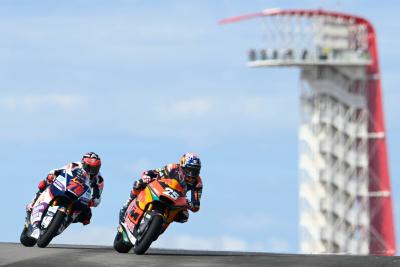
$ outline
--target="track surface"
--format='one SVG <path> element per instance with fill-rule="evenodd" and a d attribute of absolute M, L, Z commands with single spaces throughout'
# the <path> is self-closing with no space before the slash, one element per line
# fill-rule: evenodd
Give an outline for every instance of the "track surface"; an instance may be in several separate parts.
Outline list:
<path fill-rule="evenodd" d="M 11 243 L 0 243 L 0 266 L 61 266 L 164 266 L 190 266 L 194 267 L 199 266 L 238 266 L 309 267 L 321 266 L 326 267 L 400 267 L 400 257 L 353 256 L 337 255 L 304 255 L 282 254 L 256 253 L 223 252 L 201 251 L 179 251 L 173 250 L 151 249 L 144 255 L 139 256 L 132 253 L 124 254 L 120 254 L 114 251 L 111 247 L 91 246 L 81 246 L 53 245 L 48 248 L 42 249 L 36 247 L 30 248 L 26 248 L 19 244 Z"/>

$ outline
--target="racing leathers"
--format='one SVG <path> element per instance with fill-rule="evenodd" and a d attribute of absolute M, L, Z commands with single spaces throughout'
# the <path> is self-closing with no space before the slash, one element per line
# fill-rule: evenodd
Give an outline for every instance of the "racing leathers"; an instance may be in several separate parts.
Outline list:
<path fill-rule="evenodd" d="M 143 172 L 140 179 L 134 182 L 133 187 L 130 193 L 130 196 L 120 211 L 120 221 L 123 221 L 127 209 L 130 204 L 147 185 L 155 179 L 166 178 L 175 179 L 179 181 L 184 188 L 186 193 L 189 191 L 191 192 L 191 199 L 187 201 L 187 208 L 193 212 L 199 211 L 200 207 L 200 201 L 203 187 L 202 180 L 200 176 L 190 178 L 185 176 L 179 164 L 169 164 L 164 167 L 152 170 L 147 170 Z M 182 223 L 187 222 L 189 215 L 187 209 L 177 214 L 175 221 Z"/>
<path fill-rule="evenodd" d="M 64 170 L 68 171 L 72 171 L 78 169 L 78 168 L 82 170 L 82 174 L 88 179 L 90 179 L 90 184 L 92 191 L 92 195 L 87 207 L 84 207 L 79 215 L 74 222 L 80 222 L 84 225 L 89 224 L 92 216 L 91 207 L 96 207 L 100 204 L 101 200 L 101 196 L 104 186 L 104 180 L 100 173 L 96 174 L 98 175 L 91 176 L 86 172 L 82 168 L 82 162 L 73 162 L 61 168 L 51 170 L 45 178 L 39 182 L 38 187 L 39 190 L 36 194 L 36 196 L 31 203 L 27 205 L 27 211 L 31 213 L 33 206 L 37 199 L 40 195 L 49 185 L 53 183 L 55 178 Z"/>

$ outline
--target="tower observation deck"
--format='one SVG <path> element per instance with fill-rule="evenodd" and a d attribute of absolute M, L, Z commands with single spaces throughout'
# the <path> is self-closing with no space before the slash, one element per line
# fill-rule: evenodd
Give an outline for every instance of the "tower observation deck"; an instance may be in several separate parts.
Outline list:
<path fill-rule="evenodd" d="M 250 50 L 248 66 L 256 68 L 263 67 L 300 67 L 301 93 L 301 122 L 299 128 L 299 140 L 300 146 L 299 165 L 300 185 L 299 189 L 300 207 L 300 250 L 304 253 L 341 253 L 391 255 L 396 253 L 395 237 L 383 110 L 382 95 L 376 38 L 374 29 L 370 22 L 361 17 L 340 13 L 321 10 L 288 10 L 268 9 L 261 12 L 221 20 L 221 24 L 230 23 L 258 17 L 263 18 L 266 47 Z"/>

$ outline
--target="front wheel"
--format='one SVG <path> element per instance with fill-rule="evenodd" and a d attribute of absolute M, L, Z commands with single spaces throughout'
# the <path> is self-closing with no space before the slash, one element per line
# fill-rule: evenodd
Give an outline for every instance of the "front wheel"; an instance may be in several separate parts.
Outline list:
<path fill-rule="evenodd" d="M 150 224 L 147 230 L 144 234 L 144 235 L 140 240 L 140 242 L 136 242 L 135 246 L 134 247 L 134 253 L 140 255 L 140 254 L 144 254 L 150 246 L 152 242 L 156 239 L 160 233 L 161 232 L 164 221 L 163 217 L 160 215 L 155 215 L 150 223 Z"/>
<path fill-rule="evenodd" d="M 56 234 L 59 228 L 63 222 L 66 215 L 64 212 L 58 210 L 54 216 L 50 224 L 44 232 L 45 233 L 41 234 L 37 242 L 38 247 L 44 248 L 48 245 Z"/>
<path fill-rule="evenodd" d="M 128 253 L 129 251 L 132 247 L 132 245 L 128 244 L 125 243 L 123 238 L 123 234 L 119 232 L 118 231 L 116 237 L 115 235 L 114 244 L 114 248 L 117 252 L 122 253 Z"/>
<path fill-rule="evenodd" d="M 29 236 L 27 236 L 27 234 L 28 228 L 25 226 L 20 236 L 20 240 L 21 244 L 27 247 L 33 247 L 36 243 L 36 239 Z"/>

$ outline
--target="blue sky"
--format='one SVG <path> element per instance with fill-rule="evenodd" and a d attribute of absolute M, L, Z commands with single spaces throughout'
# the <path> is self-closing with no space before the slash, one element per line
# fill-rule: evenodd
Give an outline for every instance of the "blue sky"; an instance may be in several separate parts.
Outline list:
<path fill-rule="evenodd" d="M 38 182 L 51 169 L 79 159 L 84 152 L 95 151 L 103 158 L 102 172 L 106 180 L 102 204 L 95 210 L 90 226 L 73 225 L 53 242 L 111 245 L 117 224 L 118 210 L 127 197 L 131 186 L 142 170 L 176 162 L 185 151 L 197 151 L 203 160 L 204 193 L 200 213 L 192 214 L 188 223 L 174 225 L 153 245 L 174 248 L 298 252 L 298 156 L 297 129 L 299 121 L 299 71 L 295 69 L 250 69 L 245 66 L 247 49 L 262 45 L 261 21 L 257 20 L 223 26 L 216 25 L 219 19 L 272 7 L 289 8 L 324 8 L 358 14 L 370 19 L 377 29 L 383 82 L 396 226 L 400 227 L 400 169 L 398 161 L 400 125 L 398 80 L 400 39 L 395 21 L 400 10 L 400 4 L 394 0 L 383 5 L 375 1 L 195 1 L 73 1 L 63 2 L 1 1 L 0 6 L 0 153 L 3 189 L 0 200 L 3 204 L 0 241 L 17 241 L 23 225 L 25 204 L 32 199 Z"/>

